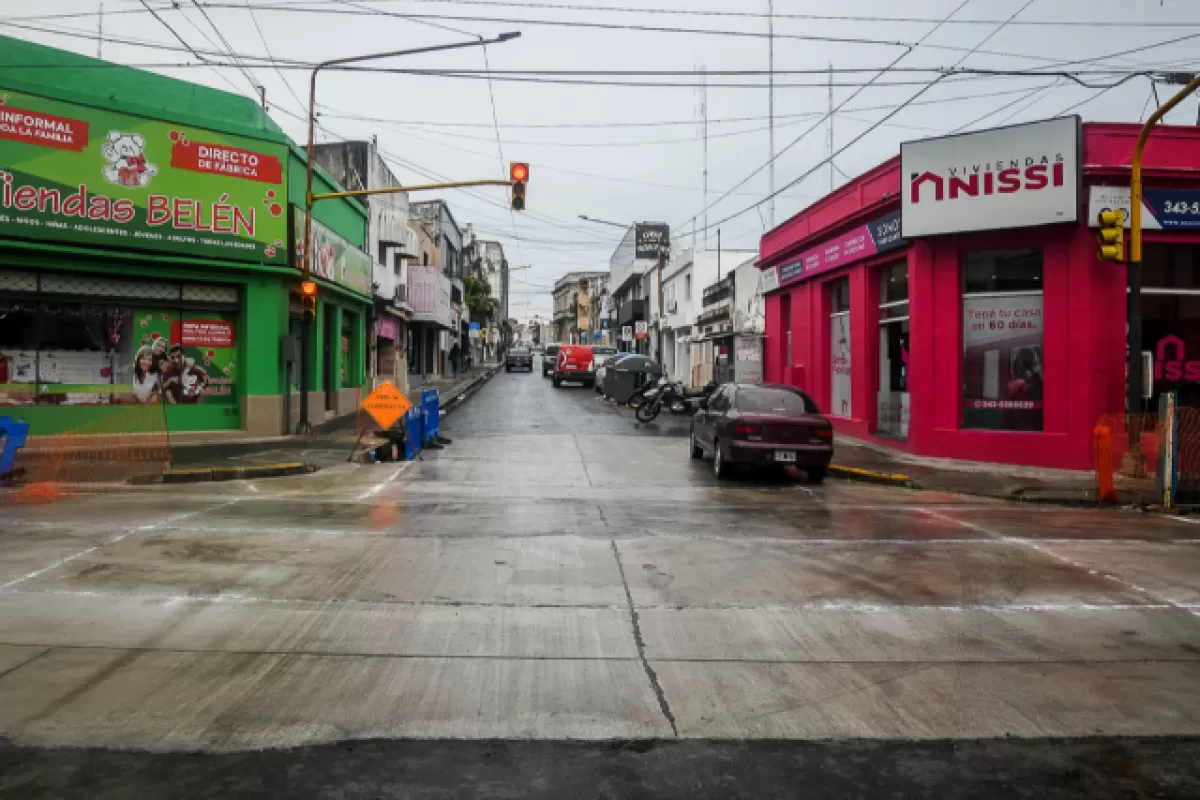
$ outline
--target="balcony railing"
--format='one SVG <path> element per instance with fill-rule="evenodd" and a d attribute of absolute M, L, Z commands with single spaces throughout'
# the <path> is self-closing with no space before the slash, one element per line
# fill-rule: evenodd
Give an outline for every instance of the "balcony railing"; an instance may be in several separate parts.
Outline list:
<path fill-rule="evenodd" d="M 705 306 L 713 305 L 732 296 L 734 284 L 732 274 L 725 277 L 705 288 L 702 294 L 702 305 Z"/>

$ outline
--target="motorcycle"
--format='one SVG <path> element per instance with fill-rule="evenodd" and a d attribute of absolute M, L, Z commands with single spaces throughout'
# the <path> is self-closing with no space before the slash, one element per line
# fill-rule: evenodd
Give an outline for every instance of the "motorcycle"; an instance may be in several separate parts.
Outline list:
<path fill-rule="evenodd" d="M 656 418 L 664 406 L 673 414 L 695 414 L 700 399 L 708 397 L 716 387 L 715 383 L 710 381 L 707 385 L 696 391 L 689 391 L 678 381 L 671 381 L 666 378 L 660 378 L 653 387 L 644 392 L 634 414 L 640 422 L 649 422 Z"/>

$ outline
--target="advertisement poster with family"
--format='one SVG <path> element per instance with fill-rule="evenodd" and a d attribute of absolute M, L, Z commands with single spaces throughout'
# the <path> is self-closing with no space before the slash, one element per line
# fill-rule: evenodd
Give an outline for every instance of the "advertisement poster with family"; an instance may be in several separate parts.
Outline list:
<path fill-rule="evenodd" d="M 236 352 L 236 334 L 234 320 L 218 312 L 200 313 L 138 309 L 134 316 L 134 338 L 137 343 L 134 357 L 133 390 L 136 399 L 143 404 L 186 404 L 234 402 Z"/>

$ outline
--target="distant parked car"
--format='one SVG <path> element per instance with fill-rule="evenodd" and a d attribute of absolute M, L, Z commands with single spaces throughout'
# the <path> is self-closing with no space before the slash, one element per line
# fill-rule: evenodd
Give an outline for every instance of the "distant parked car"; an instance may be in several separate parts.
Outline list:
<path fill-rule="evenodd" d="M 719 387 L 693 416 L 689 440 L 691 458 L 698 459 L 709 453 L 713 457 L 714 473 L 719 479 L 727 478 L 735 465 L 780 469 L 789 464 L 805 471 L 811 484 L 824 481 L 833 452 L 833 427 L 812 399 L 802 391 L 791 386 L 737 384 L 729 383 Z"/>
<path fill-rule="evenodd" d="M 546 346 L 542 361 L 542 373 L 543 377 L 548 377 L 552 374 L 561 345 L 557 344 L 550 344 Z"/>
<path fill-rule="evenodd" d="M 544 349 L 542 345 L 538 344 L 533 344 L 530 349 L 532 354 L 539 355 L 544 355 Z"/>
<path fill-rule="evenodd" d="M 505 366 L 506 372 L 511 372 L 515 369 L 523 369 L 533 372 L 532 359 L 532 354 L 527 348 L 515 347 L 507 352 L 505 359 Z"/>

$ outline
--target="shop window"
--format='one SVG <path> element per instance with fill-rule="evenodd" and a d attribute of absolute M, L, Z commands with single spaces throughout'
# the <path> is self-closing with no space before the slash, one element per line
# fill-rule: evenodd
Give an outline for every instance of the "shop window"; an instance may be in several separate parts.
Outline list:
<path fill-rule="evenodd" d="M 354 334 L 356 327 L 356 314 L 343 310 L 342 314 L 340 387 L 346 388 L 359 385 L 357 381 L 352 378 L 358 373 L 355 367 L 358 347 L 358 343 Z"/>
<path fill-rule="evenodd" d="M 191 311 L 110 304 L 0 299 L 0 384 L 6 385 L 6 400 L 11 403 L 81 404 L 232 403 L 234 399 L 236 352 L 235 314 L 216 311 Z"/>
<path fill-rule="evenodd" d="M 841 278 L 827 284 L 830 300 L 831 394 L 830 414 L 834 416 L 847 417 L 852 416 L 852 401 L 850 299 L 848 278 Z"/>
<path fill-rule="evenodd" d="M 906 440 L 911 414 L 910 397 L 907 384 L 910 342 L 907 262 L 899 262 L 882 268 L 879 272 L 880 293 L 879 320 L 879 359 L 880 373 L 877 400 L 877 433 Z"/>
<path fill-rule="evenodd" d="M 1043 431 L 1044 374 L 1043 345 L 1043 255 L 1040 249 L 964 252 L 962 259 L 963 286 L 963 427 L 1010 431 Z"/>
<path fill-rule="evenodd" d="M 784 336 L 784 360 L 783 364 L 785 371 L 782 378 L 785 382 L 790 379 L 790 375 L 787 371 L 793 366 L 792 312 L 791 294 L 785 294 L 781 299 L 780 305 Z"/>
<path fill-rule="evenodd" d="M 1146 402 L 1145 409 L 1152 412 L 1157 408 L 1158 398 L 1163 392 L 1176 391 L 1180 405 L 1200 408 L 1200 247 L 1154 244 L 1146 246 L 1143 255 L 1143 285 L 1141 301 L 1143 349 L 1153 355 L 1153 396 Z"/>

